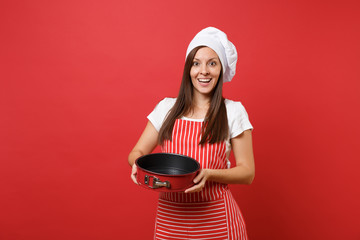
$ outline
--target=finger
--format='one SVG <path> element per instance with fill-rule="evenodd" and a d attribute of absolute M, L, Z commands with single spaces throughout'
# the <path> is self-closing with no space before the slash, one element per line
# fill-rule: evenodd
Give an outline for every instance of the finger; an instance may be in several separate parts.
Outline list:
<path fill-rule="evenodd" d="M 193 186 L 185 190 L 185 193 L 199 192 L 203 190 L 201 189 L 203 189 L 205 185 L 205 181 L 201 181 L 200 183 Z"/>
<path fill-rule="evenodd" d="M 138 172 L 137 171 L 137 166 L 134 164 L 132 167 L 132 173 Z"/>
<path fill-rule="evenodd" d="M 198 175 L 194 178 L 193 182 L 196 184 L 196 183 L 200 182 L 200 181 L 203 177 L 204 176 L 204 172 L 205 171 L 201 170 Z"/>
<path fill-rule="evenodd" d="M 132 174 L 131 173 L 131 178 L 135 184 L 138 184 L 136 177 L 136 175 Z"/>
<path fill-rule="evenodd" d="M 135 164 L 134 164 L 132 168 L 131 177 L 131 178 L 135 184 L 138 184 L 136 177 L 137 173 L 137 168 Z"/>
<path fill-rule="evenodd" d="M 189 188 L 184 191 L 186 193 L 190 193 L 197 192 L 201 191 L 199 190 L 199 186 L 198 185 L 194 185 L 194 186 Z"/>
<path fill-rule="evenodd" d="M 198 192 L 202 191 L 203 187 L 202 185 L 194 185 L 194 186 L 186 190 L 185 189 L 185 193 L 191 193 Z"/>

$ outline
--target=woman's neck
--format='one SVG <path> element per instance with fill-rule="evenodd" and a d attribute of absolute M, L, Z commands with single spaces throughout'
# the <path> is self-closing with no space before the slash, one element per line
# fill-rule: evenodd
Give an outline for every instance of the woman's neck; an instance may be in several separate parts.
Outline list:
<path fill-rule="evenodd" d="M 203 119 L 205 118 L 207 113 L 210 106 L 211 98 L 207 96 L 201 95 L 195 95 L 193 99 L 191 110 L 184 116 L 187 117 L 197 119 Z"/>
<path fill-rule="evenodd" d="M 198 94 L 194 93 L 192 105 L 195 106 L 202 108 L 208 108 L 210 105 L 211 100 L 211 96 L 209 95 Z"/>

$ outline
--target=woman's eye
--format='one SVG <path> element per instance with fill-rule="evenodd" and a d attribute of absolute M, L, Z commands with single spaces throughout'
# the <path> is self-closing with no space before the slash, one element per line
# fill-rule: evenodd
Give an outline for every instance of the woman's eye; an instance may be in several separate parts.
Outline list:
<path fill-rule="evenodd" d="M 193 66 L 198 66 L 200 64 L 197 62 L 193 62 Z"/>
<path fill-rule="evenodd" d="M 213 61 L 208 64 L 211 66 L 216 66 L 216 62 L 214 61 Z"/>

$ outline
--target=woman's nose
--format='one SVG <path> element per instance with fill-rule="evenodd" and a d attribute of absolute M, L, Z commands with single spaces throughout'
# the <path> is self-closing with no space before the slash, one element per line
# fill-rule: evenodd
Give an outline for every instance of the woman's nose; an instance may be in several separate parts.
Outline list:
<path fill-rule="evenodd" d="M 209 71 L 207 65 L 203 65 L 201 69 L 201 74 L 205 75 L 209 74 Z"/>

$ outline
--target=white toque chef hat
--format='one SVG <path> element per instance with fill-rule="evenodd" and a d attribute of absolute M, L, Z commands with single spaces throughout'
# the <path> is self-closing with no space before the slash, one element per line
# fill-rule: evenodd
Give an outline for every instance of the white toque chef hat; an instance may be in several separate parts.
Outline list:
<path fill-rule="evenodd" d="M 207 27 L 199 32 L 192 40 L 189 45 L 187 49 L 186 58 L 190 52 L 195 48 L 199 46 L 205 46 L 209 47 L 215 51 L 219 57 L 222 65 L 223 77 L 223 82 L 230 82 L 235 74 L 236 70 L 237 56 L 237 52 L 235 47 L 228 39 L 226 34 L 220 30 L 216 28 L 212 27 Z"/>

